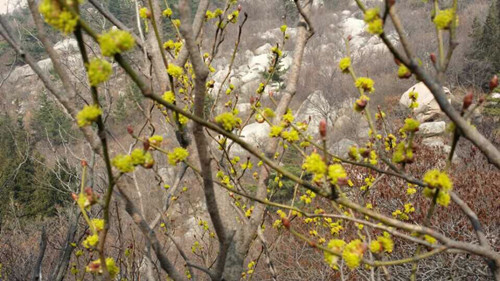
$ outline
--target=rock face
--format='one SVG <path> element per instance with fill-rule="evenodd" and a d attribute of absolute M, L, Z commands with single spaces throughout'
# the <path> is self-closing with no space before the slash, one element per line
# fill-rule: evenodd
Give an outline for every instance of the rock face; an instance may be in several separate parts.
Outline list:
<path fill-rule="evenodd" d="M 357 146 L 357 143 L 349 139 L 343 138 L 345 139 L 342 139 L 338 142 L 332 145 L 331 149 L 330 150 L 332 153 L 338 156 L 345 158 L 349 155 L 348 154 L 350 147 L 355 146 Z"/>
<path fill-rule="evenodd" d="M 72 38 L 67 38 L 69 39 L 65 39 L 55 44 L 54 47 L 55 50 L 60 53 L 74 53 L 79 51 L 78 46 L 78 41 Z"/>
<path fill-rule="evenodd" d="M 411 103 L 409 96 L 410 92 L 414 91 L 418 93 L 417 104 L 418 102 L 418 107 L 413 110 L 417 115 L 417 119 L 421 122 L 423 122 L 437 118 L 441 114 L 441 110 L 432 93 L 423 82 L 419 82 L 421 83 L 416 84 L 409 89 L 401 96 L 400 100 L 400 104 L 407 108 L 408 108 Z M 448 88 L 443 88 L 448 97 L 448 100 L 450 100 L 451 93 Z"/>
<path fill-rule="evenodd" d="M 439 121 L 437 122 L 430 122 L 422 123 L 419 128 L 419 130 L 417 134 L 427 138 L 443 134 L 445 130 L 446 125 L 444 121 Z"/>

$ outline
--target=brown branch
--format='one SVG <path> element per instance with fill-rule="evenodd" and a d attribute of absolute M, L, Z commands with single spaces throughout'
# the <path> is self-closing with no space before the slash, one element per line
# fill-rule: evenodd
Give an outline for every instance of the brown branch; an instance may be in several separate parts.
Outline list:
<path fill-rule="evenodd" d="M 208 152 L 208 144 L 202 124 L 195 123 L 193 127 L 193 133 L 200 163 L 201 169 L 201 174 L 203 179 L 204 191 L 207 208 L 209 214 L 220 244 L 219 249 L 218 260 L 215 269 L 216 280 L 221 278 L 226 260 L 227 251 L 230 245 L 230 240 L 221 217 L 216 199 L 211 168 L 211 161 Z M 186 42 L 186 48 L 189 53 L 190 60 L 196 76 L 194 92 L 195 96 L 194 105 L 194 114 L 198 117 L 203 118 L 204 114 L 204 107 L 206 91 L 206 82 L 209 72 L 207 67 L 201 57 L 193 35 L 193 30 L 190 21 L 190 9 L 188 1 L 184 0 L 179 3 L 179 10 L 181 17 L 181 22 L 180 31 Z"/>
<path fill-rule="evenodd" d="M 45 228 L 45 226 L 44 226 L 41 233 L 39 245 L 39 249 L 38 256 L 37 260 L 33 269 L 33 272 L 31 280 L 33 281 L 42 280 L 42 265 L 43 257 L 44 257 L 47 244 L 47 238 Z"/>
<path fill-rule="evenodd" d="M 116 186 L 119 192 L 119 196 L 125 203 L 125 209 L 130 216 L 141 231 L 145 237 L 150 243 L 160 263 L 161 268 L 165 270 L 173 280 L 185 280 L 184 276 L 179 273 L 175 267 L 170 261 L 164 252 L 162 247 L 154 230 L 150 228 L 148 224 L 137 207 L 135 205 L 131 199 L 126 195 L 118 184 Z"/>
<path fill-rule="evenodd" d="M 209 0 L 201 0 L 199 4 L 198 3 L 198 8 L 196 14 L 195 14 L 192 26 L 193 28 L 193 33 L 196 40 L 197 40 L 200 35 L 203 25 L 205 17 L 205 15 L 209 5 Z M 179 54 L 178 58 L 176 59 L 175 64 L 178 65 L 183 66 L 186 62 L 189 56 L 189 54 L 187 48 L 183 48 Z"/>

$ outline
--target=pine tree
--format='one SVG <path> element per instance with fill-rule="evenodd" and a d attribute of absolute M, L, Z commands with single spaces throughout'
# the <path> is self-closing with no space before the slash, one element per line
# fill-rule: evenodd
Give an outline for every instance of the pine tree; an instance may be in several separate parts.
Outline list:
<path fill-rule="evenodd" d="M 494 0 L 491 4 L 486 18 L 483 24 L 481 26 L 479 18 L 475 18 L 472 26 L 473 31 L 469 36 L 473 39 L 473 43 L 467 57 L 469 61 L 466 65 L 464 71 L 466 78 L 470 81 L 478 81 L 474 83 L 480 84 L 485 90 L 488 86 L 488 82 L 492 75 L 500 71 L 500 48 L 498 48 L 500 35 L 500 0 Z"/>

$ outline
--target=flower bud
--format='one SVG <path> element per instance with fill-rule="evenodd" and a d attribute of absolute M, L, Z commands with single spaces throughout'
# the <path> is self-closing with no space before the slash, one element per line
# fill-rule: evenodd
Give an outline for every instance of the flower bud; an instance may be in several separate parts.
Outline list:
<path fill-rule="evenodd" d="M 84 167 L 88 166 L 87 162 L 85 161 L 87 160 L 81 160 L 81 166 Z"/>
<path fill-rule="evenodd" d="M 347 40 L 350 41 L 352 40 L 352 35 L 348 35 Z"/>
<path fill-rule="evenodd" d="M 146 139 L 143 143 L 143 147 L 144 151 L 148 151 L 150 147 L 150 145 L 149 140 Z"/>
<path fill-rule="evenodd" d="M 85 187 L 84 192 L 88 195 L 86 196 L 91 196 L 93 195 L 93 191 L 91 187 Z"/>
<path fill-rule="evenodd" d="M 74 201 L 77 201 L 78 199 L 78 195 L 74 193 L 72 193 L 71 196 Z"/>
<path fill-rule="evenodd" d="M 240 13 L 242 9 L 242 8 L 241 4 L 239 4 L 237 9 Z"/>
<path fill-rule="evenodd" d="M 128 125 L 127 128 L 127 132 L 131 135 L 133 135 L 134 131 L 132 125 Z"/>
<path fill-rule="evenodd" d="M 255 98 L 256 97 L 252 96 L 250 98 L 250 104 L 254 104 L 255 102 Z"/>
<path fill-rule="evenodd" d="M 358 99 L 355 104 L 355 110 L 359 112 L 363 111 L 366 106 L 367 106 L 367 100 L 365 99 Z"/>
<path fill-rule="evenodd" d="M 282 218 L 282 222 L 284 226 L 288 229 L 290 228 L 290 223 L 289 219 L 285 218 Z"/>
<path fill-rule="evenodd" d="M 399 65 L 397 66 L 401 65 L 401 61 L 399 59 L 395 58 L 394 59 L 394 63 L 395 61 L 396 65 Z"/>
<path fill-rule="evenodd" d="M 472 103 L 473 99 L 473 94 L 472 92 L 468 92 L 470 93 L 466 94 L 463 100 L 463 110 L 465 110 L 469 108 Z"/>
<path fill-rule="evenodd" d="M 327 130 L 327 124 L 325 120 L 324 119 L 320 121 L 319 126 L 319 132 L 320 134 L 323 139 L 326 138 Z"/>
<path fill-rule="evenodd" d="M 437 58 L 435 54 L 436 53 L 431 53 L 430 56 L 430 58 L 434 65 L 435 63 L 436 65 L 437 59 Z"/>
<path fill-rule="evenodd" d="M 490 81 L 489 85 L 490 89 L 490 91 L 493 91 L 497 86 L 498 88 L 499 83 L 498 76 L 496 75 L 494 75 Z"/>
<path fill-rule="evenodd" d="M 484 102 L 486 98 L 485 99 L 485 95 L 483 95 L 479 98 L 479 102 L 480 104 Z"/>

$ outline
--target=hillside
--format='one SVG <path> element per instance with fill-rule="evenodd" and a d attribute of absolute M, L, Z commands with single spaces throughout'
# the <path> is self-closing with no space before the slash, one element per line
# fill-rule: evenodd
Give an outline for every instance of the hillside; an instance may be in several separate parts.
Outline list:
<path fill-rule="evenodd" d="M 202 280 L 329 280 L 339 278 L 350 280 L 407 280 L 411 277 L 420 280 L 482 280 L 500 278 L 494 267 L 499 248 L 500 215 L 497 155 L 500 144 L 500 96 L 492 75 L 500 74 L 495 58 L 500 58 L 490 34 L 500 34 L 500 0 L 460 1 L 445 29 L 434 22 L 433 4 L 418 0 L 398 1 L 394 8 L 405 31 L 402 37 L 388 12 L 381 33 L 369 32 L 386 7 L 383 0 L 362 1 L 370 10 L 363 12 L 354 1 L 315 0 L 303 5 L 306 21 L 292 1 L 243 0 L 239 1 L 194 1 L 183 11 L 182 1 L 151 1 L 153 8 L 122 0 L 94 1 L 79 3 L 79 18 L 86 23 L 81 39 L 77 30 L 66 35 L 47 24 L 41 29 L 26 6 L 2 17 L 0 54 L 0 280 L 26 280 L 40 273 L 39 280 L 171 280 L 197 279 Z M 185 15 L 196 15 L 198 9 L 203 10 L 199 34 Z M 34 59 L 32 66 L 7 43 L 15 42 Z M 409 48 L 413 56 L 409 63 L 394 58 L 394 52 L 406 53 Z M 68 28 L 70 20 L 50 22 L 52 26 Z M 82 55 L 78 42 L 83 42 L 91 62 Z M 452 1 L 439 1 L 443 11 L 450 9 Z M 111 35 L 123 27 L 127 26 L 127 35 Z M 206 12 L 197 5 L 210 3 Z M 111 48 L 106 55 L 105 35 Z M 403 47 L 404 37 L 412 44 Z"/>

